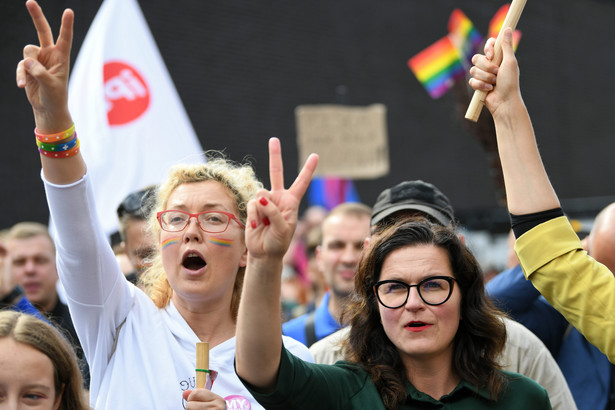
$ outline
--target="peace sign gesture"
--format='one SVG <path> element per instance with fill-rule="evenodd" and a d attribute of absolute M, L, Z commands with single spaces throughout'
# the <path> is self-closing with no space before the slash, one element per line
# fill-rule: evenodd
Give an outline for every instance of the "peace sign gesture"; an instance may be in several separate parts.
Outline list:
<path fill-rule="evenodd" d="M 28 0 L 26 5 L 37 32 L 39 45 L 27 45 L 23 52 L 23 59 L 18 64 L 16 72 L 17 86 L 26 90 L 27 97 L 33 109 L 38 129 L 43 133 L 53 133 L 69 128 L 72 123 L 68 109 L 68 92 L 67 88 L 70 62 L 70 53 L 72 44 L 74 13 L 68 8 L 63 14 L 60 32 L 55 44 L 51 29 L 39 5 L 33 0 Z"/>
<path fill-rule="evenodd" d="M 256 386 L 269 388 L 273 386 L 278 373 L 282 343 L 279 307 L 282 265 L 282 259 L 288 248 L 297 222 L 299 204 L 308 187 L 318 162 L 318 156 L 311 153 L 293 184 L 288 189 L 284 189 L 283 169 L 280 142 L 276 137 L 269 140 L 270 175 L 271 191 L 261 190 L 248 204 L 248 210 L 246 233 L 246 246 L 248 250 L 248 259 L 237 322 L 236 367 L 238 375 Z"/>
<path fill-rule="evenodd" d="M 292 185 L 288 189 L 284 189 L 283 165 L 280 142 L 277 138 L 271 138 L 269 142 L 269 164 L 271 191 L 260 190 L 254 199 L 248 203 L 248 224 L 246 234 L 246 244 L 251 257 L 256 258 L 264 258 L 269 257 L 280 258 L 287 252 L 298 218 L 298 209 L 300 202 L 308 187 L 318 162 L 318 156 L 312 153 L 308 158 L 304 166 Z"/>

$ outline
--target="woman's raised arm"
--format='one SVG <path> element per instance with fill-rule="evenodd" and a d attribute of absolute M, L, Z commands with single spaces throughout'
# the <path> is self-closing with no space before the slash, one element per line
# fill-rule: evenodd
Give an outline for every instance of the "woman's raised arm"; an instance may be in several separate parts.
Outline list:
<path fill-rule="evenodd" d="M 561 207 L 547 175 L 540 156 L 529 115 L 521 96 L 519 84 L 519 70 L 512 46 L 512 32 L 507 28 L 502 42 L 503 60 L 499 67 L 492 63 L 495 40 L 490 38 L 485 47 L 485 55 L 475 55 L 473 59 L 474 66 L 470 71 L 471 75 L 470 84 L 474 89 L 488 91 L 485 104 L 493 116 L 496 129 L 498 147 L 503 171 L 508 206 L 510 213 L 517 215 L 527 214 Z"/>
<path fill-rule="evenodd" d="M 237 374 L 249 383 L 260 389 L 269 390 L 275 386 L 280 360 L 282 345 L 280 299 L 282 260 L 288 248 L 297 222 L 299 204 L 308 187 L 318 162 L 318 157 L 313 154 L 307 159 L 303 168 L 290 188 L 284 189 L 283 166 L 279 139 L 273 138 L 269 141 L 270 173 L 271 191 L 262 190 L 249 202 L 246 232 L 246 243 L 248 250 L 248 259 L 237 323 L 236 364 Z"/>

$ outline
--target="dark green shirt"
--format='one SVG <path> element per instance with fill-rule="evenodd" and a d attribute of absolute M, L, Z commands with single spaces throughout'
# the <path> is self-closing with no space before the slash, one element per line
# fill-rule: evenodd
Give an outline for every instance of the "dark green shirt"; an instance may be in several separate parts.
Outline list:
<path fill-rule="evenodd" d="M 243 381 L 256 400 L 267 409 L 273 410 L 310 409 L 324 410 L 329 409 L 385 409 L 377 389 L 367 373 L 357 365 L 349 362 L 339 362 L 334 365 L 319 365 L 305 362 L 283 349 L 276 390 L 269 394 L 260 394 L 251 386 Z M 551 406 L 546 390 L 529 378 L 515 373 L 503 372 L 509 380 L 508 385 L 497 402 L 492 401 L 487 390 L 481 389 L 477 390 L 467 382 L 463 381 L 449 394 L 436 400 L 414 388 L 410 383 L 406 382 L 407 400 L 399 409 L 436 409 L 475 410 L 490 409 L 531 410 L 550 410 Z"/>

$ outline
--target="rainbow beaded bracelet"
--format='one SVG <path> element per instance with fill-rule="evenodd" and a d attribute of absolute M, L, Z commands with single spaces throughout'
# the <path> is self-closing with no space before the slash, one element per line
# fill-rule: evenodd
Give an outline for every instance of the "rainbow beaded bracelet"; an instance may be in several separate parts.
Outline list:
<path fill-rule="evenodd" d="M 40 142 L 37 138 L 36 142 L 39 149 L 46 151 L 52 152 L 56 152 L 67 151 L 71 149 L 76 145 L 78 140 L 76 131 L 73 135 L 73 138 L 67 141 L 59 143 L 51 144 Z"/>
<path fill-rule="evenodd" d="M 71 137 L 75 132 L 75 123 L 68 129 L 64 131 L 58 133 L 52 134 L 40 134 L 36 128 L 35 128 L 34 132 L 38 141 L 45 143 L 46 142 L 58 142 Z"/>
<path fill-rule="evenodd" d="M 40 148 L 39 147 L 39 152 L 43 155 L 50 158 L 58 158 L 58 159 L 71 157 L 75 155 L 79 152 L 79 148 L 80 144 L 78 139 L 76 137 L 76 145 L 71 149 L 64 151 L 47 151 Z"/>

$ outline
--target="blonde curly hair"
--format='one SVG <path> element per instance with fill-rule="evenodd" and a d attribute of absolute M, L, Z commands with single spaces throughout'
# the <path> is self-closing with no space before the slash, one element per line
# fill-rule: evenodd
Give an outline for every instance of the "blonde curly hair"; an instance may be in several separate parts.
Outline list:
<path fill-rule="evenodd" d="M 263 185 L 257 178 L 251 165 L 236 163 L 224 157 L 219 153 L 208 153 L 208 162 L 204 164 L 186 165 L 179 165 L 171 168 L 166 181 L 161 184 L 157 192 L 156 204 L 149 218 L 149 227 L 156 238 L 160 239 L 161 229 L 156 218 L 157 212 L 165 210 L 170 196 L 177 187 L 183 184 L 207 181 L 215 181 L 225 186 L 233 199 L 238 211 L 238 218 L 245 224 L 247 216 L 247 203 Z M 152 258 L 152 265 L 139 278 L 140 285 L 159 308 L 167 307 L 173 293 L 162 264 L 160 249 L 158 248 Z M 232 318 L 236 318 L 245 271 L 245 267 L 239 267 L 235 281 L 231 305 Z"/>

